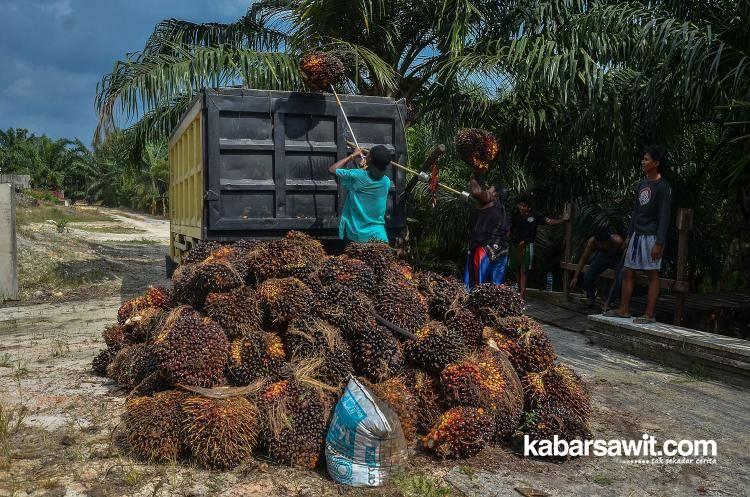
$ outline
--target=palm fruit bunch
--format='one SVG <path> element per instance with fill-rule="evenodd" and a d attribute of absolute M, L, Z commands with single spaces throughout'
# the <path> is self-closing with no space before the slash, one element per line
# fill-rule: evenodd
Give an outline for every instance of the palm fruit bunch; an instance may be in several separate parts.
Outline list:
<path fill-rule="evenodd" d="M 261 329 L 263 316 L 258 301 L 258 296 L 254 289 L 243 286 L 224 293 L 211 293 L 206 297 L 204 308 L 206 314 L 222 327 L 229 338 L 238 338 Z"/>
<path fill-rule="evenodd" d="M 273 381 L 281 377 L 286 363 L 286 352 L 281 339 L 277 334 L 268 332 L 258 331 L 232 341 L 229 348 L 229 355 L 227 361 L 226 375 L 229 382 L 236 386 L 244 386 L 260 379 L 269 379 Z"/>
<path fill-rule="evenodd" d="M 182 401 L 183 427 L 182 433 L 186 444 L 194 458 L 204 467 L 222 469 L 232 468 L 249 459 L 255 446 L 259 431 L 258 410 L 254 404 L 242 397 L 219 399 L 195 396 Z"/>
<path fill-rule="evenodd" d="M 523 308 L 523 302 L 519 294 L 508 287 L 504 285 L 497 285 L 489 283 L 482 283 L 473 288 L 469 293 L 466 302 L 466 306 L 478 315 L 483 324 L 488 325 L 495 325 L 499 319 L 511 316 L 518 316 L 522 314 Z"/>
<path fill-rule="evenodd" d="M 307 284 L 313 283 L 315 273 L 326 257 L 325 251 L 320 241 L 316 240 L 301 232 L 291 231 L 281 240 L 270 242 L 270 246 L 277 261 L 276 277 L 295 277 Z"/>
<path fill-rule="evenodd" d="M 483 327 L 477 315 L 472 311 L 464 307 L 458 307 L 448 311 L 445 316 L 445 324 L 449 329 L 458 333 L 462 336 L 465 343 L 468 347 L 475 348 L 481 347 L 483 340 Z"/>
<path fill-rule="evenodd" d="M 401 345 L 390 330 L 380 325 L 370 327 L 353 341 L 352 351 L 354 368 L 356 373 L 375 383 L 383 381 L 402 372 L 404 363 L 404 357 L 401 349 Z"/>
<path fill-rule="evenodd" d="M 203 387 L 214 387 L 223 381 L 229 345 L 227 337 L 221 327 L 208 318 L 203 317 L 190 307 L 182 306 L 172 311 L 153 341 L 154 352 L 159 362 L 159 366 L 171 383 L 192 385 Z"/>
<path fill-rule="evenodd" d="M 591 414 L 591 399 L 587 388 L 579 376 L 570 367 L 557 363 L 544 371 L 527 373 L 522 379 L 527 411 L 541 410 L 553 406 L 562 406 L 582 420 L 587 421 Z"/>
<path fill-rule="evenodd" d="M 302 77 L 306 84 L 314 90 L 320 91 L 328 89 L 333 85 L 340 83 L 344 79 L 345 71 L 344 65 L 341 60 L 330 52 L 312 52 L 304 55 L 300 62 L 300 69 Z"/>
<path fill-rule="evenodd" d="M 388 278 L 380 283 L 375 300 L 375 311 L 386 320 L 403 329 L 413 333 L 424 326 L 428 319 L 428 309 L 425 297 L 412 285 L 405 281 L 394 278 Z"/>
<path fill-rule="evenodd" d="M 463 128 L 458 131 L 455 140 L 456 149 L 459 156 L 462 160 L 475 169 L 481 172 L 485 172 L 489 169 L 490 163 L 496 158 L 499 151 L 499 146 L 497 141 L 493 135 L 485 130 L 476 128 Z"/>
<path fill-rule="evenodd" d="M 108 367 L 116 355 L 119 349 L 106 348 L 97 353 L 97 354 L 92 361 L 92 370 L 96 375 L 101 376 L 106 376 Z"/>
<path fill-rule="evenodd" d="M 187 254 L 181 260 L 182 265 L 186 265 L 198 263 L 203 261 L 210 256 L 213 252 L 222 246 L 216 241 L 209 241 L 201 240 L 187 252 Z"/>
<path fill-rule="evenodd" d="M 323 442 L 326 432 L 329 407 L 320 393 L 293 380 L 284 380 L 269 385 L 260 396 L 258 403 L 261 410 L 263 427 L 261 443 L 271 459 L 281 464 L 308 469 L 314 469 L 323 450 Z"/>
<path fill-rule="evenodd" d="M 325 321 L 310 317 L 306 317 L 292 321 L 284 335 L 284 339 L 290 360 L 294 361 L 304 359 L 320 359 L 321 364 L 313 373 L 315 378 L 330 386 L 343 386 L 348 380 L 353 371 L 353 367 L 350 349 L 340 330 Z"/>
<path fill-rule="evenodd" d="M 411 365 L 421 368 L 430 373 L 438 374 L 449 364 L 457 361 L 468 351 L 463 339 L 459 333 L 449 329 L 440 322 L 434 321 L 428 323 L 416 332 L 417 340 L 409 341 L 404 344 L 404 351 L 406 359 Z"/>
<path fill-rule="evenodd" d="M 471 457 L 479 453 L 492 440 L 493 427 L 492 418 L 483 407 L 460 406 L 452 408 L 442 414 L 433 428 L 423 439 L 423 446 L 443 458 L 460 459 Z"/>
<path fill-rule="evenodd" d="M 347 338 L 353 339 L 368 331 L 375 324 L 374 307 L 371 301 L 364 295 L 351 291 L 345 287 L 337 284 L 333 284 L 322 288 L 315 293 L 313 305 L 313 311 L 314 315 L 329 322 L 341 330 Z"/>
<path fill-rule="evenodd" d="M 127 402 L 124 418 L 125 435 L 130 448 L 137 456 L 150 462 L 162 462 L 175 461 L 185 450 L 182 435 L 182 412 L 181 403 L 188 397 L 184 392 L 173 390 L 157 393 L 152 396 L 130 397 Z"/>
<path fill-rule="evenodd" d="M 192 273 L 188 285 L 188 289 L 190 296 L 190 303 L 195 307 L 202 307 L 207 296 L 211 293 L 219 293 L 228 292 L 243 285 L 245 280 L 240 272 L 236 269 L 232 263 L 227 260 L 221 259 L 213 259 L 210 257 L 200 263 L 197 263 L 192 269 Z"/>
<path fill-rule="evenodd" d="M 292 277 L 276 279 L 270 279 L 263 282 L 258 286 L 258 294 L 261 305 L 264 310 L 269 321 L 273 323 L 287 323 L 293 319 L 309 312 L 312 306 L 313 293 L 301 280 Z"/>
<path fill-rule="evenodd" d="M 118 310 L 118 324 L 124 324 L 131 314 L 137 311 L 150 307 L 157 307 L 163 309 L 168 309 L 172 307 L 172 293 L 168 290 L 162 287 L 150 287 L 144 295 L 136 297 L 123 303 Z"/>
<path fill-rule="evenodd" d="M 346 256 L 334 256 L 328 258 L 322 263 L 318 269 L 317 275 L 322 285 L 338 284 L 352 291 L 362 292 L 366 295 L 371 295 L 376 283 L 375 276 L 371 268 L 365 263 L 359 260 Z"/>
<path fill-rule="evenodd" d="M 378 383 L 363 382 L 380 400 L 385 402 L 399 417 L 404 435 L 409 444 L 413 443 L 417 437 L 417 414 L 419 405 L 415 396 L 407 385 L 405 375 L 399 375 Z"/>
<path fill-rule="evenodd" d="M 177 267 L 172 276 L 172 289 L 174 300 L 176 304 L 185 304 L 190 305 L 194 300 L 192 293 L 192 289 L 191 285 L 195 264 L 184 264 Z"/>
<path fill-rule="evenodd" d="M 555 352 L 549 339 L 544 331 L 540 330 L 531 330 L 520 335 L 516 341 L 516 346 L 509 349 L 509 358 L 520 377 L 526 373 L 543 371 L 551 366 L 557 357 Z"/>
<path fill-rule="evenodd" d="M 119 323 L 106 328 L 102 333 L 103 338 L 107 347 L 99 352 L 92 361 L 92 371 L 97 375 L 102 376 L 106 376 L 108 366 L 120 350 L 127 345 L 125 341 L 125 334 L 124 336 L 125 327 Z"/>
<path fill-rule="evenodd" d="M 247 279 L 249 268 L 248 264 L 245 259 L 245 251 L 232 245 L 223 245 L 212 252 L 202 263 L 213 262 L 227 262 L 237 273 L 243 282 Z"/>
<path fill-rule="evenodd" d="M 133 312 L 123 325 L 123 337 L 127 343 L 136 343 L 147 342 L 153 337 L 166 313 L 164 309 L 157 307 L 147 307 L 147 308 Z"/>
<path fill-rule="evenodd" d="M 512 316 L 498 319 L 494 326 L 498 329 L 501 330 L 506 334 L 514 338 L 518 338 L 523 334 L 530 331 L 543 332 L 541 325 L 531 317 L 524 315 Z"/>
<path fill-rule="evenodd" d="M 404 374 L 404 381 L 415 400 L 416 404 L 415 415 L 415 427 L 418 434 L 427 434 L 437 421 L 442 413 L 439 405 L 441 393 L 439 387 L 439 380 L 437 380 L 431 375 L 419 369 L 407 369 Z"/>
<path fill-rule="evenodd" d="M 576 439 L 587 439 L 591 437 L 590 427 L 587 420 L 583 419 L 567 407 L 562 405 L 548 405 L 527 413 L 526 420 L 521 428 L 524 433 L 528 434 L 531 440 L 551 440 L 556 436 L 563 440 L 570 441 Z"/>
<path fill-rule="evenodd" d="M 434 319 L 441 320 L 445 319 L 447 313 L 450 309 L 462 304 L 466 297 L 467 293 L 463 284 L 454 278 L 446 277 L 433 272 L 426 272 L 418 275 L 416 279 L 419 290 L 426 296 L 430 315 Z"/>
<path fill-rule="evenodd" d="M 386 274 L 389 273 L 398 260 L 396 251 L 387 244 L 379 241 L 373 241 L 366 243 L 349 243 L 345 250 L 345 254 L 352 258 L 360 260 L 368 264 L 373 271 L 378 281 L 381 281 Z"/>
<path fill-rule="evenodd" d="M 501 372 L 505 385 L 500 398 L 496 400 L 497 404 L 493 413 L 494 417 L 494 441 L 501 441 L 513 435 L 520 423 L 524 408 L 524 392 L 521 381 L 512 365 L 508 359 L 506 353 L 489 348 L 483 353 L 492 357 L 493 365 Z"/>
<path fill-rule="evenodd" d="M 158 360 L 154 353 L 148 345 L 144 344 L 135 344 L 123 348 L 113 357 L 106 370 L 107 376 L 111 378 L 128 390 L 132 390 L 137 386 L 148 376 L 155 371 L 159 365 Z"/>

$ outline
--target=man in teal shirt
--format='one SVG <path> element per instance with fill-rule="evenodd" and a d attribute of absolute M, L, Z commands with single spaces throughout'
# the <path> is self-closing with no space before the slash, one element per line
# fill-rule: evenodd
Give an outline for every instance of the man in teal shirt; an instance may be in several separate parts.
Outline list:
<path fill-rule="evenodd" d="M 366 242 L 375 239 L 388 243 L 388 239 L 385 228 L 385 217 L 387 197 L 390 187 L 390 179 L 385 175 L 385 171 L 391 159 L 390 151 L 384 145 L 378 145 L 370 149 L 367 155 L 367 169 L 344 169 L 347 163 L 362 155 L 362 151 L 358 149 L 348 156 L 329 167 L 329 172 L 335 174 L 340 183 L 347 191 L 347 196 L 340 219 L 339 235 L 341 239 L 357 242 Z"/>

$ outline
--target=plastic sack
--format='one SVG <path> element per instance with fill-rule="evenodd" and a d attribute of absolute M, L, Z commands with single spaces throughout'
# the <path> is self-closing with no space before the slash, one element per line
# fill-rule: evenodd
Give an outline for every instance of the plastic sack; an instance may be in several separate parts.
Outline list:
<path fill-rule="evenodd" d="M 326 458 L 328 474 L 337 482 L 352 486 L 379 486 L 385 484 L 391 476 L 399 470 L 407 458 L 407 445 L 398 416 L 383 402 L 357 380 L 352 377 L 336 406 L 326 440 Z"/>

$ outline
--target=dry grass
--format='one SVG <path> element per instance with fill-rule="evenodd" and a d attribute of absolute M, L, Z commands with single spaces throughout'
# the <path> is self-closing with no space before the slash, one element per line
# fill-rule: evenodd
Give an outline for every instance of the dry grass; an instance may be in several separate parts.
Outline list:
<path fill-rule="evenodd" d="M 39 205 L 41 206 L 17 208 L 16 216 L 17 224 L 20 226 L 36 223 L 43 223 L 52 220 L 57 223 L 61 221 L 66 222 L 116 222 L 113 218 L 95 209 L 88 208 L 70 207 L 50 205 Z"/>

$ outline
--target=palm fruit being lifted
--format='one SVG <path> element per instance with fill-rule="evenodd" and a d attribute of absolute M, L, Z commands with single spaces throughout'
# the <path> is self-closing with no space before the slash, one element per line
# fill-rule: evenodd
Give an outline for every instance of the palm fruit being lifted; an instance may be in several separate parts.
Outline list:
<path fill-rule="evenodd" d="M 483 283 L 476 286 L 470 291 L 466 301 L 466 307 L 470 309 L 478 315 L 484 325 L 495 325 L 499 319 L 511 316 L 518 316 L 522 314 L 523 310 L 523 302 L 519 294 L 507 286 L 488 283 Z"/>
<path fill-rule="evenodd" d="M 417 331 L 417 340 L 408 341 L 404 345 L 404 351 L 406 359 L 409 363 L 425 370 L 430 373 L 438 374 L 449 364 L 457 361 L 468 351 L 460 334 L 447 328 L 441 322 L 433 321 L 428 323 Z"/>
<path fill-rule="evenodd" d="M 376 283 L 374 274 L 371 268 L 365 263 L 359 260 L 346 256 L 333 256 L 326 259 L 319 268 L 317 273 L 320 280 L 323 285 L 339 284 L 347 288 L 352 291 L 362 292 L 366 295 L 371 295 Z"/>
<path fill-rule="evenodd" d="M 425 297 L 412 285 L 394 278 L 388 278 L 380 283 L 375 300 L 375 311 L 386 320 L 403 329 L 413 333 L 425 325 L 428 319 L 428 309 Z"/>
<path fill-rule="evenodd" d="M 453 308 L 462 304 L 467 295 L 464 285 L 454 278 L 447 277 L 431 272 L 426 272 L 418 275 L 416 279 L 420 291 L 426 296 L 430 315 L 433 319 L 444 320 L 448 311 Z"/>
<path fill-rule="evenodd" d="M 383 381 L 400 373 L 403 369 L 404 359 L 401 349 L 401 345 L 389 329 L 376 325 L 369 328 L 355 339 L 352 346 L 353 362 L 355 371 L 369 380 L 376 383 Z"/>
<path fill-rule="evenodd" d="M 463 128 L 458 131 L 455 141 L 456 149 L 458 154 L 461 159 L 475 169 L 481 172 L 486 172 L 489 168 L 490 164 L 496 157 L 499 151 L 499 146 L 494 136 L 490 133 L 482 129 L 474 128 Z"/>
<path fill-rule="evenodd" d="M 182 402 L 182 411 L 184 418 L 183 432 L 186 444 L 199 464 L 207 468 L 230 469 L 249 459 L 255 446 L 259 430 L 259 414 L 256 406 L 246 399 L 241 397 L 218 399 L 202 397 L 190 397 Z"/>
<path fill-rule="evenodd" d="M 131 397 L 126 404 L 126 411 L 124 417 L 125 434 L 130 448 L 138 457 L 150 462 L 167 462 L 174 461 L 185 451 L 182 439 L 182 415 L 181 404 L 188 396 L 184 392 L 174 390 L 156 393 L 153 397 Z"/>
<path fill-rule="evenodd" d="M 159 361 L 159 366 L 171 383 L 193 385 L 203 387 L 212 387 L 222 383 L 228 350 L 228 341 L 225 333 L 217 324 L 208 318 L 203 318 L 190 307 L 182 306 L 172 311 L 153 341 L 154 352 Z"/>
<path fill-rule="evenodd" d="M 294 361 L 302 359 L 320 359 L 321 364 L 312 374 L 316 379 L 330 386 L 341 386 L 346 383 L 353 370 L 351 354 L 349 345 L 343 337 L 341 331 L 323 320 L 307 317 L 292 321 L 284 335 L 284 339 L 290 360 Z"/>
<path fill-rule="evenodd" d="M 271 459 L 282 464 L 309 469 L 314 469 L 322 452 L 329 407 L 319 393 L 292 380 L 284 380 L 272 384 L 260 395 L 259 402 L 263 420 L 262 443 Z"/>
<path fill-rule="evenodd" d="M 442 414 L 433 428 L 423 439 L 423 446 L 443 458 L 458 459 L 471 457 L 477 454 L 491 441 L 493 429 L 491 417 L 483 407 L 473 407 L 462 406 L 452 408 Z"/>
<path fill-rule="evenodd" d="M 303 79 L 308 86 L 315 90 L 321 91 L 329 89 L 333 85 L 340 83 L 344 79 L 345 69 L 341 60 L 330 52 L 312 52 L 305 55 L 300 62 L 300 68 Z"/>
<path fill-rule="evenodd" d="M 205 313 L 221 326 L 230 338 L 238 338 L 261 329 L 263 315 L 259 306 L 257 293 L 251 287 L 239 287 L 225 293 L 212 293 L 207 296 L 204 306 Z"/>
<path fill-rule="evenodd" d="M 230 345 L 227 363 L 227 377 L 230 383 L 236 386 L 244 386 L 260 379 L 266 379 L 274 381 L 280 378 L 284 371 L 286 356 L 286 352 L 283 344 L 278 334 L 258 331 L 241 338 L 233 340 Z"/>

